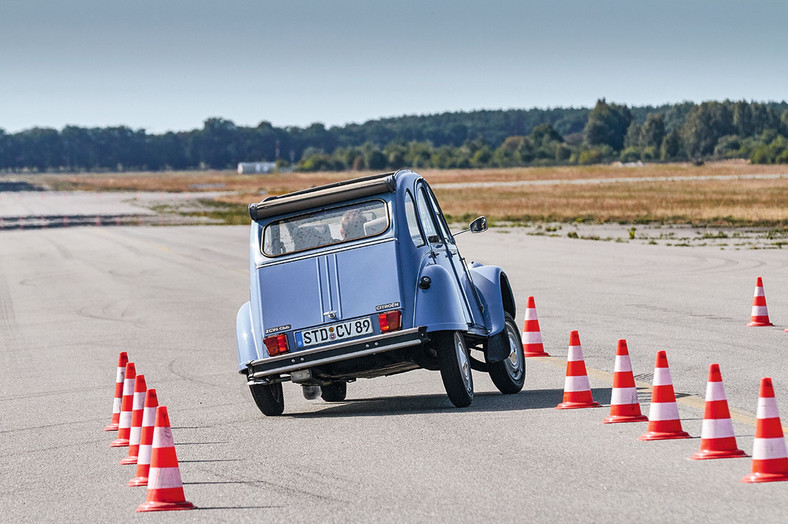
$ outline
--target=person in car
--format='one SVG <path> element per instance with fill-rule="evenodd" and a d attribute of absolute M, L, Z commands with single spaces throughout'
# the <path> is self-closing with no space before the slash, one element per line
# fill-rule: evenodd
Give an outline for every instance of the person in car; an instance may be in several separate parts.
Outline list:
<path fill-rule="evenodd" d="M 340 240 L 348 240 L 358 238 L 365 237 L 364 224 L 368 221 L 358 209 L 352 209 L 344 213 L 340 223 Z"/>

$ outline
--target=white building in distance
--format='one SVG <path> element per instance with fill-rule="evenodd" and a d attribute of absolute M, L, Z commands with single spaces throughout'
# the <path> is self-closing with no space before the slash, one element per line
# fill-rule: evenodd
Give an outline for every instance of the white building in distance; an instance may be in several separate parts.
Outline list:
<path fill-rule="evenodd" d="M 238 174 L 267 174 L 274 173 L 276 169 L 276 162 L 238 162 L 237 169 Z"/>

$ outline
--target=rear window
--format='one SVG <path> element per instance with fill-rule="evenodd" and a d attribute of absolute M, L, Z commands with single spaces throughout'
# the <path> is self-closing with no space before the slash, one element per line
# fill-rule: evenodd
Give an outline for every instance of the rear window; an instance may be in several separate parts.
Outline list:
<path fill-rule="evenodd" d="M 319 211 L 272 222 L 266 226 L 263 233 L 262 250 L 266 256 L 274 257 L 375 236 L 384 233 L 389 227 L 388 207 L 383 200 L 373 200 Z"/>

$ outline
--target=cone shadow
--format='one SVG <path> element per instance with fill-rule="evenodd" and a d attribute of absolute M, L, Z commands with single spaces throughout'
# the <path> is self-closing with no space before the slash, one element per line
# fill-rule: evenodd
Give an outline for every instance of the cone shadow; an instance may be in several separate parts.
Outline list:
<path fill-rule="evenodd" d="M 179 463 L 200 463 L 223 462 L 239 462 L 243 460 L 239 459 L 205 459 L 183 460 L 179 459 Z"/>
<path fill-rule="evenodd" d="M 208 511 L 213 510 L 242 510 L 265 509 L 277 509 L 282 508 L 285 506 L 270 505 L 268 506 L 223 506 L 201 507 L 196 507 L 193 509 L 200 510 L 206 510 Z"/>

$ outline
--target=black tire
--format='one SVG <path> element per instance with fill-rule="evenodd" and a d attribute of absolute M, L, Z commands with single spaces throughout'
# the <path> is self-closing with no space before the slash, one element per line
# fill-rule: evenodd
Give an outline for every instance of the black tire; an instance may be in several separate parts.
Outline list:
<path fill-rule="evenodd" d="M 282 414 L 284 410 L 284 400 L 282 386 L 281 382 L 270 385 L 260 384 L 253 384 L 249 386 L 253 398 L 257 406 L 262 413 L 267 416 L 277 416 Z"/>
<path fill-rule="evenodd" d="M 435 346 L 438 356 L 441 377 L 446 391 L 452 403 L 457 407 L 466 407 L 470 405 L 474 397 L 473 384 L 469 352 L 462 333 L 458 331 L 446 331 L 433 334 Z"/>
<path fill-rule="evenodd" d="M 328 385 L 321 386 L 321 397 L 324 401 L 331 402 L 338 402 L 346 400 L 347 388 L 347 382 L 334 382 Z"/>
<path fill-rule="evenodd" d="M 513 318 L 506 312 L 505 329 L 510 350 L 509 357 L 500 362 L 494 363 L 488 363 L 488 371 L 493 382 L 502 394 L 513 394 L 521 391 L 525 381 L 526 369 L 525 360 L 520 333 Z"/>

